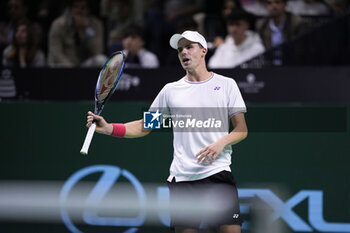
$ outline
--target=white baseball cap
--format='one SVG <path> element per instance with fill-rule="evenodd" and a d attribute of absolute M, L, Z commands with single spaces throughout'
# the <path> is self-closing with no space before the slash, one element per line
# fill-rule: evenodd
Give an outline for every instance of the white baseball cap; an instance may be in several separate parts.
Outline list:
<path fill-rule="evenodd" d="M 186 31 L 181 34 L 175 34 L 171 37 L 169 42 L 171 47 L 175 49 L 178 49 L 178 43 L 180 39 L 184 38 L 192 42 L 196 42 L 200 44 L 205 48 L 207 49 L 207 43 L 205 39 L 201 34 L 196 31 Z"/>

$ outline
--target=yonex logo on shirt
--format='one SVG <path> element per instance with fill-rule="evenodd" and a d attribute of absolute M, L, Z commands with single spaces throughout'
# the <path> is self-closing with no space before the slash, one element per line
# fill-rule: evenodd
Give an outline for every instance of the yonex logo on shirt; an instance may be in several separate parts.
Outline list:
<path fill-rule="evenodd" d="M 215 90 L 220 90 L 220 88 L 222 87 L 218 86 L 213 89 Z"/>

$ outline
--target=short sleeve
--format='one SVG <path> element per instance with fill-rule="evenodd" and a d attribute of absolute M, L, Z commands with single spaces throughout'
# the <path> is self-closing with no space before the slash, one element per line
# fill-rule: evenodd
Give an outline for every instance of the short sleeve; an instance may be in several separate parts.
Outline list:
<path fill-rule="evenodd" d="M 149 109 L 149 111 L 155 111 L 159 110 L 163 115 L 166 114 L 170 114 L 170 110 L 168 104 L 167 97 L 167 93 L 168 85 L 165 85 L 162 89 L 158 94 L 151 105 Z"/>
<path fill-rule="evenodd" d="M 236 114 L 242 112 L 246 112 L 246 106 L 240 91 L 236 82 L 232 79 L 229 81 L 228 90 L 227 88 L 228 94 L 228 102 L 227 100 L 229 112 L 229 117 L 231 117 Z"/>

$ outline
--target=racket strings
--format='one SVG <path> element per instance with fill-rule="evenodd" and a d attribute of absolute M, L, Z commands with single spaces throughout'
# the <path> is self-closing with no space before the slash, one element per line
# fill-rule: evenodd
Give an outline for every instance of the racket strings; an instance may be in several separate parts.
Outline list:
<path fill-rule="evenodd" d="M 114 87 L 116 87 L 118 81 L 119 81 L 121 72 L 123 65 L 123 55 L 120 53 L 118 53 L 107 62 L 105 66 L 100 75 L 101 79 L 100 77 L 97 87 L 97 99 L 99 102 L 103 102 L 109 95 L 110 93 L 114 91 Z"/>
<path fill-rule="evenodd" d="M 99 78 L 96 86 L 95 95 L 95 112 L 99 114 L 102 110 L 104 105 L 114 92 L 121 78 L 124 67 L 124 63 L 125 57 L 122 52 L 116 52 L 107 60 L 99 75 Z"/>

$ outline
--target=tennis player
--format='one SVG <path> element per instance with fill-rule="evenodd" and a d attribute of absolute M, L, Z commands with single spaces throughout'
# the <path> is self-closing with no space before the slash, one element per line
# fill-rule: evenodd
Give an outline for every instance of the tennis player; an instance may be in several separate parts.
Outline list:
<path fill-rule="evenodd" d="M 184 195 L 191 195 L 197 201 L 207 207 L 208 213 L 199 213 L 191 219 L 177 214 L 171 216 L 171 226 L 175 228 L 176 233 L 198 232 L 198 229 L 206 227 L 215 228 L 216 232 L 227 233 L 238 233 L 242 223 L 239 206 L 237 188 L 230 167 L 232 150 L 231 146 L 241 141 L 247 137 L 247 128 L 244 115 L 246 107 L 236 82 L 232 79 L 207 70 L 205 59 L 207 52 L 207 43 L 204 37 L 196 31 L 186 31 L 181 34 L 173 35 L 170 40 L 170 46 L 178 51 L 178 57 L 183 68 L 186 72 L 186 76 L 175 82 L 169 83 L 164 86 L 151 105 L 150 110 L 169 109 L 169 113 L 180 108 L 188 109 L 201 108 L 227 109 L 226 114 L 221 120 L 226 122 L 231 121 L 233 125 L 233 131 L 198 131 L 174 132 L 173 144 L 174 148 L 173 160 L 170 169 L 170 175 L 167 180 L 170 192 L 170 202 L 181 200 Z M 96 132 L 117 137 L 133 138 L 147 135 L 152 130 L 143 128 L 143 119 L 122 124 L 107 123 L 103 117 L 89 112 L 87 119 L 87 128 L 91 125 L 94 119 L 97 123 Z"/>

